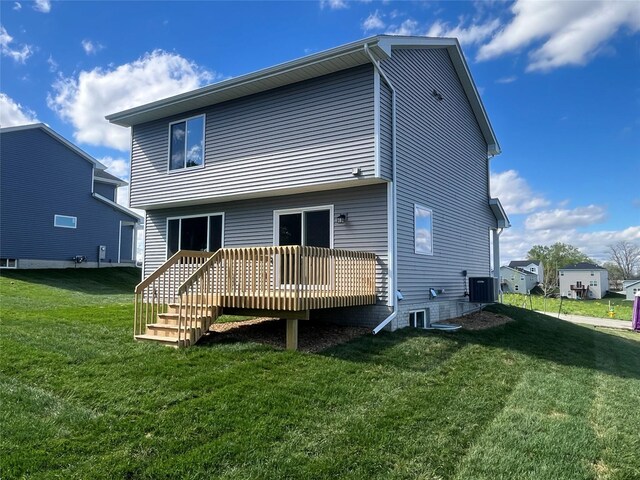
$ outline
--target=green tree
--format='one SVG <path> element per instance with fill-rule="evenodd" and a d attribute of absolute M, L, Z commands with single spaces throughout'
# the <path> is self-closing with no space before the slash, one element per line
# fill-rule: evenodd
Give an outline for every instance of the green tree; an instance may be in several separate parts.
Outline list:
<path fill-rule="evenodd" d="M 550 246 L 535 245 L 528 251 L 527 258 L 533 260 L 537 260 L 542 263 L 544 271 L 544 281 L 539 285 L 545 296 L 553 294 L 558 289 L 558 269 L 573 264 L 583 262 L 593 262 L 588 256 L 584 254 L 576 247 L 560 242 L 558 242 Z"/>

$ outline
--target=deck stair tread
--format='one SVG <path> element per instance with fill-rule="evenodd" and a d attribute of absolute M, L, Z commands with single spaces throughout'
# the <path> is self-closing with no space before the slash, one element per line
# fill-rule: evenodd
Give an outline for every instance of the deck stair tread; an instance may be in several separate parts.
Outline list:
<path fill-rule="evenodd" d="M 135 336 L 136 340 L 143 341 L 150 341 L 164 344 L 165 345 L 177 347 L 180 345 L 184 345 L 185 343 L 184 339 L 181 339 L 179 342 L 177 337 L 172 337 L 156 335 L 140 334 Z"/>

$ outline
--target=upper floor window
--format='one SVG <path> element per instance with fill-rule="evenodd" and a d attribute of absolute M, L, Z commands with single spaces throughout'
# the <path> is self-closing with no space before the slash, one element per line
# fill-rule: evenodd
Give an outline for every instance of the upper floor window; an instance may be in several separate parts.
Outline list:
<path fill-rule="evenodd" d="M 433 213 L 431 209 L 430 209 L 417 204 L 414 205 L 415 235 L 415 254 L 433 255 L 433 241 L 432 237 L 433 231 Z"/>
<path fill-rule="evenodd" d="M 73 229 L 77 228 L 77 217 L 73 216 L 59 215 L 55 214 L 54 217 L 54 226 L 56 227 L 69 228 Z"/>
<path fill-rule="evenodd" d="M 204 162 L 204 139 L 205 115 L 199 116 L 171 123 L 169 127 L 170 131 L 169 148 L 169 170 L 176 170 L 193 167 L 203 166 Z"/>

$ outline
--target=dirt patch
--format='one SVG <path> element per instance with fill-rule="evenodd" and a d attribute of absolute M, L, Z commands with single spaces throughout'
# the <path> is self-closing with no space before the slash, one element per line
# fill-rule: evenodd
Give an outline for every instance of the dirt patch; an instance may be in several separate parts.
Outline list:
<path fill-rule="evenodd" d="M 485 311 L 481 311 L 440 322 L 438 323 L 451 324 L 455 324 L 462 325 L 463 328 L 467 330 L 481 330 L 495 327 L 513 321 L 511 318 L 501 315 Z"/>
<path fill-rule="evenodd" d="M 247 341 L 265 344 L 278 348 L 285 349 L 286 320 L 267 318 L 258 318 L 246 321 L 223 323 L 215 323 L 211 326 L 209 336 L 203 341 L 210 342 Z M 299 320 L 298 345 L 300 351 L 313 353 L 322 351 L 332 346 L 344 343 L 371 332 L 370 328 L 342 326 L 330 323 L 318 321 L 305 321 Z"/>

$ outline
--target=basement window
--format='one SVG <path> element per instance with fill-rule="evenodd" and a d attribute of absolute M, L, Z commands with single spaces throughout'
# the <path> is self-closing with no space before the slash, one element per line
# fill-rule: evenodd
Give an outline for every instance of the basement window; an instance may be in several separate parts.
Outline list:
<path fill-rule="evenodd" d="M 427 317 L 426 310 L 418 310 L 409 312 L 409 326 L 413 328 L 420 328 L 422 329 L 427 328 L 428 324 L 427 321 Z"/>
<path fill-rule="evenodd" d="M 17 268 L 17 260 L 15 259 L 5 258 L 1 258 L 0 261 L 0 268 L 4 268 L 15 269 Z"/>
<path fill-rule="evenodd" d="M 174 122 L 169 125 L 169 163 L 168 167 L 169 171 L 180 170 L 193 167 L 203 167 L 204 161 L 205 115 L 198 116 Z"/>

